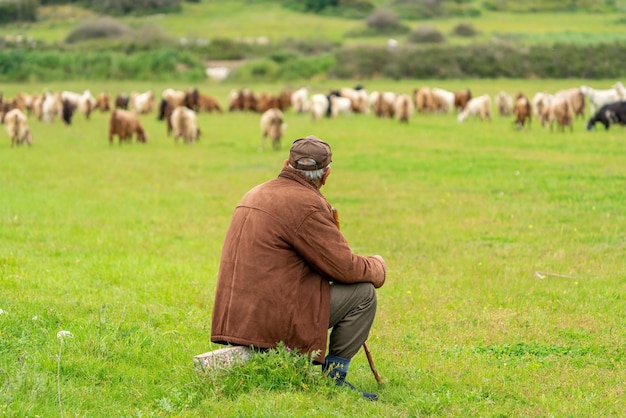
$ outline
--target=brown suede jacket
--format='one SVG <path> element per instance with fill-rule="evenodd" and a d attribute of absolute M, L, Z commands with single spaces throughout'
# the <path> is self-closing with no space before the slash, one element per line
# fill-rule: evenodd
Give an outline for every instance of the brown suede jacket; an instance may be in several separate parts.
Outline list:
<path fill-rule="evenodd" d="M 323 362 L 329 325 L 330 293 L 329 281 L 348 283 L 383 281 L 385 273 L 382 263 L 377 259 L 353 254 L 347 242 L 335 223 L 330 205 L 312 181 L 286 166 L 278 177 L 255 187 L 245 195 L 235 209 L 222 250 L 212 321 L 211 340 L 216 343 L 271 348 L 281 341 L 287 346 L 308 354 L 320 350 L 316 362 Z"/>

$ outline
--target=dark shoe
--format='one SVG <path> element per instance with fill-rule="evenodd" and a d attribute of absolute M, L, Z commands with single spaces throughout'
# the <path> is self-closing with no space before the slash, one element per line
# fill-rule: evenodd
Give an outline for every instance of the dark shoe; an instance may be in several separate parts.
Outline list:
<path fill-rule="evenodd" d="M 362 394 L 365 399 L 372 401 L 377 401 L 379 397 L 375 394 L 361 391 L 345 380 L 349 366 L 350 359 L 341 358 L 336 356 L 328 355 L 322 369 L 326 376 L 335 380 L 336 386 L 345 386 Z"/>
<path fill-rule="evenodd" d="M 365 392 L 358 389 L 350 383 L 344 380 L 342 381 L 337 380 L 336 383 L 339 386 L 345 386 L 350 388 L 351 389 L 361 393 L 365 399 L 372 401 L 377 401 L 378 399 L 378 395 L 373 393 Z"/>

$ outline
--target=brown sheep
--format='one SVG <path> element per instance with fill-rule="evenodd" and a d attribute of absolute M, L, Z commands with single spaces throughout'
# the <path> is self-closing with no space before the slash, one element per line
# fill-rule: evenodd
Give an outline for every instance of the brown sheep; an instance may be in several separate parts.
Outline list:
<path fill-rule="evenodd" d="M 585 96 L 582 92 L 580 88 L 570 88 L 572 89 L 562 90 L 556 93 L 554 97 L 563 97 L 567 99 L 571 102 L 574 112 L 576 119 L 580 116 L 584 119 L 585 107 L 586 103 L 585 100 Z"/>
<path fill-rule="evenodd" d="M 427 86 L 419 89 L 415 89 L 413 92 L 413 100 L 415 108 L 419 113 L 423 113 L 431 111 L 434 105 L 432 95 L 430 90 Z"/>
<path fill-rule="evenodd" d="M 388 91 L 380 93 L 373 105 L 374 113 L 377 117 L 382 118 L 395 118 L 395 107 L 396 93 Z"/>
<path fill-rule="evenodd" d="M 32 143 L 32 134 L 29 129 L 26 115 L 18 108 L 15 108 L 4 114 L 3 121 L 5 128 L 11 139 L 11 146 L 27 144 L 30 146 Z"/>
<path fill-rule="evenodd" d="M 247 88 L 242 88 L 239 92 L 235 91 L 231 91 L 229 98 L 229 111 L 257 111 L 257 97 L 251 90 Z"/>
<path fill-rule="evenodd" d="M 280 141 L 283 135 L 286 125 L 283 118 L 283 112 L 277 108 L 270 108 L 262 114 L 260 122 L 262 137 L 261 150 L 263 150 L 265 146 L 265 139 L 269 136 L 272 140 L 272 146 L 273 150 L 280 150 Z"/>
<path fill-rule="evenodd" d="M 457 111 L 463 111 L 465 108 L 467 104 L 472 98 L 472 94 L 469 88 L 465 90 L 454 92 L 454 107 L 455 107 Z"/>
<path fill-rule="evenodd" d="M 414 106 L 413 102 L 408 94 L 400 94 L 396 96 L 395 105 L 395 118 L 401 122 L 408 123 L 413 114 L 414 110 Z"/>
<path fill-rule="evenodd" d="M 515 116 L 515 123 L 519 129 L 523 129 L 526 123 L 530 126 L 532 115 L 531 103 L 527 97 L 522 93 L 518 93 L 515 100 L 515 104 L 513 109 L 513 113 Z"/>
<path fill-rule="evenodd" d="M 95 108 L 100 110 L 102 112 L 106 112 L 110 111 L 111 107 L 111 99 L 107 91 L 104 92 L 100 93 L 96 98 L 96 103 Z"/>
<path fill-rule="evenodd" d="M 281 110 L 281 101 L 280 96 L 274 96 L 264 92 L 257 97 L 256 102 L 256 106 L 255 110 L 260 113 L 263 113 L 268 110 L 274 108 Z"/>
<path fill-rule="evenodd" d="M 198 97 L 198 111 L 206 111 L 211 112 L 215 111 L 219 113 L 224 113 L 218 101 L 214 98 L 208 95 L 204 94 L 200 94 Z"/>
<path fill-rule="evenodd" d="M 565 126 L 570 126 L 570 132 L 573 132 L 574 109 L 571 101 L 564 97 L 560 97 L 554 99 L 548 107 L 543 112 L 541 118 L 542 127 L 547 123 L 549 123 L 551 133 L 553 130 L 553 124 L 557 122 L 557 130 L 565 131 Z"/>
<path fill-rule="evenodd" d="M 136 134 L 136 142 L 147 143 L 147 134 L 143 128 L 136 113 L 132 111 L 128 111 L 120 109 L 115 109 L 111 114 L 109 128 L 109 143 L 112 144 L 114 136 L 118 135 L 118 142 L 120 145 L 124 142 L 128 142 L 132 141 L 132 137 Z"/>

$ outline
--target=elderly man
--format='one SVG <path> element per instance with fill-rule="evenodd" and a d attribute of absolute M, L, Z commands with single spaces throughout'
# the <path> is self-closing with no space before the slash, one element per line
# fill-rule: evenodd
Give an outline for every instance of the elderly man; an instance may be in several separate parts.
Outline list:
<path fill-rule="evenodd" d="M 367 339 L 376 312 L 376 290 L 385 283 L 386 264 L 380 255 L 362 256 L 353 253 L 335 221 L 331 206 L 320 191 L 330 175 L 332 155 L 330 145 L 315 136 L 308 136 L 294 141 L 283 169 L 277 177 L 253 188 L 244 196 L 235 209 L 226 235 L 221 257 L 213 315 L 211 340 L 216 343 L 267 348 L 273 348 L 280 342 L 303 353 L 319 352 L 313 362 L 323 365 L 323 371 L 340 385 L 356 389 L 345 380 L 350 361 Z M 324 358 L 329 327 L 332 328 L 327 354 Z M 378 395 L 361 392 L 366 399 L 376 400 Z"/>

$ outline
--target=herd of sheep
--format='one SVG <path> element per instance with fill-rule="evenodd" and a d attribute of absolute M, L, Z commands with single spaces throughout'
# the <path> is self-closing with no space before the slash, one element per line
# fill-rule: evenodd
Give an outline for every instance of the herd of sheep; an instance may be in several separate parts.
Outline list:
<path fill-rule="evenodd" d="M 459 124 L 472 117 L 491 121 L 494 104 L 499 116 L 514 117 L 514 123 L 521 129 L 528 125 L 533 117 L 552 130 L 554 125 L 563 132 L 567 126 L 572 131 L 574 119 L 583 115 L 588 102 L 592 115 L 587 124 L 587 129 L 592 129 L 596 122 L 602 123 L 607 130 L 612 124 L 626 125 L 626 89 L 620 81 L 608 89 L 598 90 L 585 85 L 556 92 L 538 92 L 530 99 L 521 92 L 514 96 L 502 91 L 492 98 L 488 95 L 472 96 L 471 90 L 465 89 L 454 92 L 435 87 L 416 88 L 410 93 L 399 93 L 388 91 L 367 91 L 361 86 L 341 88 L 324 93 L 310 94 L 308 89 L 303 87 L 294 91 L 284 90 L 278 94 L 256 93 L 247 88 L 231 91 L 228 98 L 228 112 L 245 111 L 260 113 L 261 147 L 265 148 L 265 140 L 269 137 L 275 150 L 280 149 L 280 141 L 286 127 L 284 112 L 288 109 L 295 113 L 309 114 L 313 121 L 325 118 L 335 119 L 341 114 L 364 113 L 408 123 L 416 114 L 456 112 Z M 110 112 L 108 140 L 112 144 L 116 136 L 119 143 L 132 141 L 133 137 L 139 142 L 147 142 L 148 136 L 140 121 L 140 116 L 156 111 L 160 120 L 166 122 L 168 136 L 172 135 L 176 142 L 193 143 L 200 138 L 197 116 L 198 111 L 224 113 L 217 98 L 199 92 L 197 88 L 189 88 L 185 91 L 168 88 L 162 92 L 157 105 L 154 91 L 122 93 L 113 98 L 106 91 L 94 97 L 89 90 L 79 93 L 68 91 L 34 94 L 20 93 L 13 98 L 5 98 L 0 92 L 0 121 L 4 124 L 12 145 L 32 145 L 33 137 L 28 125 L 28 116 L 51 124 L 57 117 L 69 126 L 75 112 L 82 113 L 88 120 L 92 111 Z"/>

